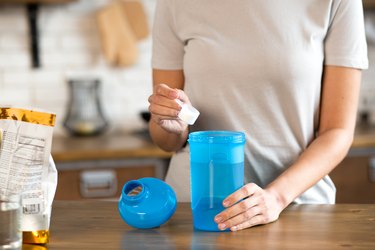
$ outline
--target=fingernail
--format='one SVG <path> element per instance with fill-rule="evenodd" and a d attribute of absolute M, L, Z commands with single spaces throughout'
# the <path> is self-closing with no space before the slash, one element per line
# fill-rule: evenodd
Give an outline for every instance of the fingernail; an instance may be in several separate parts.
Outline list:
<path fill-rule="evenodd" d="M 171 97 L 176 98 L 178 98 L 178 89 L 175 89 L 170 92 Z"/>
<path fill-rule="evenodd" d="M 237 231 L 238 230 L 237 226 L 233 226 L 231 229 L 231 231 Z"/>
<path fill-rule="evenodd" d="M 222 217 L 221 216 L 217 216 L 216 218 L 215 216 L 215 222 L 219 223 L 220 222 L 222 221 Z"/>
<path fill-rule="evenodd" d="M 224 224 L 219 224 L 219 226 L 218 226 L 220 230 L 224 230 L 226 227 L 226 225 Z"/>
<path fill-rule="evenodd" d="M 224 200 L 223 205 L 224 206 L 226 207 L 229 206 L 229 201 L 228 200 Z"/>

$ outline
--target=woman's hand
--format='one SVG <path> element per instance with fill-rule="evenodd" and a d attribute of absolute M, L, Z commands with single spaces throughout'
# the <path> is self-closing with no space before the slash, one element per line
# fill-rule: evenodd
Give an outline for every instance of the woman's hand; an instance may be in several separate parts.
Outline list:
<path fill-rule="evenodd" d="M 275 195 L 266 189 L 263 189 L 253 183 L 249 183 L 226 198 L 223 202 L 223 206 L 228 208 L 215 217 L 215 222 L 217 223 L 220 230 L 230 228 L 231 231 L 235 231 L 262 224 L 266 224 L 277 220 L 284 207 L 280 203 Z"/>
<path fill-rule="evenodd" d="M 182 107 L 174 99 L 178 99 L 185 103 L 190 103 L 189 99 L 183 91 L 179 89 L 175 89 L 171 88 L 165 84 L 159 84 L 154 87 L 154 91 L 148 100 L 150 104 L 149 106 L 149 110 L 151 114 L 151 120 L 168 132 L 176 134 L 180 134 L 184 132 L 187 128 L 188 124 L 179 119 L 178 115 Z"/>

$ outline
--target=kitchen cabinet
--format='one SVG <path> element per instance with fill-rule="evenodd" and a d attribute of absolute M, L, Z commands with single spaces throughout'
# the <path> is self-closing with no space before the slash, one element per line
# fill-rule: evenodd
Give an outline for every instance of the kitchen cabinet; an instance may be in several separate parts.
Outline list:
<path fill-rule="evenodd" d="M 375 8 L 375 0 L 363 0 L 363 5 L 365 9 L 371 9 Z"/>
<path fill-rule="evenodd" d="M 336 186 L 337 190 L 336 203 L 375 203 L 375 127 L 372 127 L 363 125 L 361 126 L 357 126 L 353 144 L 347 156 L 330 174 L 330 175 Z"/>
<path fill-rule="evenodd" d="M 339 203 L 375 203 L 375 163 L 374 165 L 375 157 L 375 148 L 363 148 L 361 149 L 352 149 L 348 155 L 330 175 L 335 184 L 337 189 L 336 202 Z"/>
<path fill-rule="evenodd" d="M 52 146 L 52 155 L 54 159 L 59 173 L 57 190 L 55 200 L 74 200 L 81 199 L 102 198 L 116 199 L 120 196 L 122 187 L 127 181 L 144 177 L 155 177 L 160 179 L 164 179 L 171 154 L 161 150 L 151 142 L 151 139 L 145 134 L 104 134 L 104 135 L 92 137 L 55 137 Z"/>
<path fill-rule="evenodd" d="M 58 185 L 56 195 L 56 200 L 72 200 L 94 198 L 118 198 L 123 184 L 129 180 L 145 177 L 156 177 L 163 180 L 172 154 L 163 151 L 153 144 L 146 133 L 121 134 L 111 133 L 98 136 L 81 138 L 73 137 L 58 137 L 53 139 L 52 152 L 59 174 Z M 337 203 L 375 203 L 375 170 L 373 166 L 375 166 L 375 127 L 358 126 L 352 147 L 348 155 L 330 174 L 337 188 Z M 113 179 L 116 183 L 116 189 L 113 188 Z M 104 178 L 98 179 L 102 174 Z"/>

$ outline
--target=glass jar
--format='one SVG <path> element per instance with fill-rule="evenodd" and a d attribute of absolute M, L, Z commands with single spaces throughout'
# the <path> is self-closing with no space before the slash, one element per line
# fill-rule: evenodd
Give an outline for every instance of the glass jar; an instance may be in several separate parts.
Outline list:
<path fill-rule="evenodd" d="M 82 78 L 78 79 L 70 79 L 68 82 L 70 89 L 70 100 L 68 104 L 66 117 L 65 118 L 64 125 L 72 135 L 82 136 L 95 135 L 99 134 L 107 128 L 108 124 L 103 114 L 99 96 L 99 90 L 101 82 L 97 79 Z"/>
<path fill-rule="evenodd" d="M 245 134 L 241 132 L 229 131 L 200 131 L 190 133 L 188 141 L 190 146 L 191 184 L 191 204 L 193 215 L 193 223 L 195 228 L 199 230 L 210 231 L 220 231 L 217 224 L 214 221 L 214 217 L 225 209 L 222 204 L 223 200 L 229 195 L 242 187 L 244 183 L 244 154 Z"/>

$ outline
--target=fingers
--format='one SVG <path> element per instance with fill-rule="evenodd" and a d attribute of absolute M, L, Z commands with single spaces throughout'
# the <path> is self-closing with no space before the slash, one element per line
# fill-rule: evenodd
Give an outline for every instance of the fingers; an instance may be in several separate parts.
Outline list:
<path fill-rule="evenodd" d="M 229 228 L 251 218 L 259 213 L 259 207 L 255 206 L 259 203 L 259 198 L 254 194 L 262 188 L 253 183 L 249 183 L 227 197 L 223 202 L 223 206 L 229 208 L 220 213 L 215 217 L 215 221 L 218 225 L 219 229 L 224 230 L 225 228 Z M 251 195 L 252 199 L 245 199 Z"/>
<path fill-rule="evenodd" d="M 160 84 L 155 86 L 154 93 L 150 96 L 148 100 L 150 104 L 149 106 L 149 110 L 152 115 L 152 119 L 157 122 L 163 119 L 176 119 L 181 109 L 180 105 L 174 100 L 179 96 L 182 91 L 175 89 L 173 89 L 164 84 Z"/>
<path fill-rule="evenodd" d="M 160 125 L 163 120 L 177 120 L 178 118 L 178 110 L 173 109 L 158 105 L 150 105 L 149 108 L 150 113 L 152 114 L 151 119 L 155 121 L 156 123 Z"/>
<path fill-rule="evenodd" d="M 180 91 L 177 89 L 170 88 L 168 85 L 164 84 L 159 84 L 154 87 L 154 94 L 166 97 L 173 100 L 179 97 Z"/>
<path fill-rule="evenodd" d="M 177 89 L 176 89 L 178 93 L 178 97 L 177 98 L 181 100 L 182 100 L 183 103 L 186 103 L 191 104 L 189 99 L 187 95 L 186 95 L 184 91 Z"/>
<path fill-rule="evenodd" d="M 236 226 L 238 226 L 247 222 L 250 222 L 251 225 L 256 225 L 260 224 L 259 218 L 260 219 L 262 219 L 261 213 L 261 209 L 259 206 L 255 206 L 251 208 L 226 221 L 222 223 L 218 224 L 219 229 L 223 230 L 229 227 L 232 231 L 237 229 Z M 253 223 L 257 223 L 258 224 L 253 224 Z"/>
<path fill-rule="evenodd" d="M 229 207 L 241 200 L 248 197 L 252 195 L 257 191 L 261 189 L 260 187 L 253 183 L 248 183 L 250 184 L 245 185 L 240 189 L 228 196 L 223 202 L 223 206 L 225 207 Z"/>
<path fill-rule="evenodd" d="M 149 104 L 149 110 L 151 114 L 151 121 L 155 123 L 168 132 L 177 134 L 179 135 L 184 132 L 188 128 L 188 124 L 178 118 L 178 116 L 182 108 L 182 106 L 178 103 L 176 99 L 180 100 L 184 103 L 190 104 L 189 99 L 183 90 L 170 88 L 167 84 L 159 84 L 154 86 L 154 90 L 152 95 L 148 98 Z"/>
<path fill-rule="evenodd" d="M 282 208 L 278 203 L 277 197 L 270 192 L 261 188 L 254 183 L 250 183 L 228 196 L 223 202 L 223 206 L 229 207 L 217 215 L 214 220 L 218 225 L 218 229 L 223 230 L 229 228 L 234 231 L 257 225 L 269 223 L 277 220 L 282 209 Z"/>
<path fill-rule="evenodd" d="M 225 221 L 229 219 L 245 212 L 258 204 L 258 199 L 259 198 L 255 197 L 252 199 L 245 199 L 242 201 L 229 208 L 215 216 L 215 219 L 214 219 L 216 223 L 220 223 Z"/>
<path fill-rule="evenodd" d="M 232 231 L 236 231 L 251 227 L 256 226 L 254 225 L 259 225 L 267 223 L 263 218 L 261 215 L 257 215 L 251 218 L 252 219 L 247 220 L 244 222 L 237 225 L 231 226 L 230 229 Z"/>
<path fill-rule="evenodd" d="M 170 100 L 179 99 L 183 101 L 185 103 L 190 103 L 190 101 L 189 99 L 183 90 L 179 89 L 174 89 L 165 84 L 159 84 L 154 87 L 154 94 L 152 95 L 158 96 L 162 96 Z"/>
<path fill-rule="evenodd" d="M 159 107 L 163 107 L 173 109 L 176 111 L 180 111 L 181 109 L 180 105 L 173 99 L 170 99 L 166 97 L 159 95 L 151 95 L 148 100 L 150 104 L 149 110 L 150 109 L 151 109 L 150 112 L 152 112 L 156 111 Z"/>
<path fill-rule="evenodd" d="M 179 111 L 181 109 L 180 105 L 176 103 L 175 99 L 181 99 L 184 101 L 183 99 L 188 99 L 184 91 L 177 89 L 170 88 L 168 85 L 164 84 L 159 84 L 154 87 L 154 93 L 150 96 L 148 100 L 151 106 L 155 104 L 155 107 L 151 107 L 152 111 L 158 108 L 158 106 L 162 106 L 171 108 Z"/>

